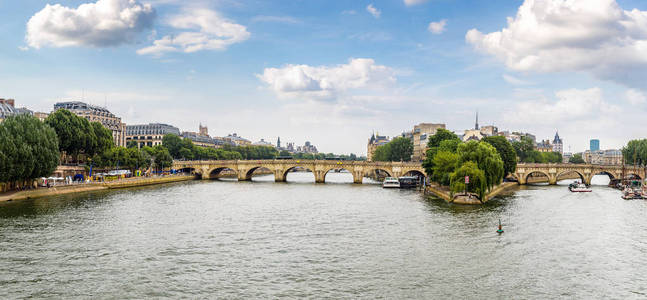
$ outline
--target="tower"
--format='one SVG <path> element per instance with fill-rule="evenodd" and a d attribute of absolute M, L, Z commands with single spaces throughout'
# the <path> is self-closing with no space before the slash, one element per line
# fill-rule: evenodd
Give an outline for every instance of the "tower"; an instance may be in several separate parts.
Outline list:
<path fill-rule="evenodd" d="M 277 142 L 277 148 L 281 148 L 281 144 L 280 137 L 278 137 Z"/>
<path fill-rule="evenodd" d="M 208 136 L 208 127 L 206 126 L 202 126 L 201 122 L 199 126 L 199 134 L 202 136 Z"/>
<path fill-rule="evenodd" d="M 477 110 L 476 115 L 475 130 L 479 130 L 478 116 L 478 112 Z"/>

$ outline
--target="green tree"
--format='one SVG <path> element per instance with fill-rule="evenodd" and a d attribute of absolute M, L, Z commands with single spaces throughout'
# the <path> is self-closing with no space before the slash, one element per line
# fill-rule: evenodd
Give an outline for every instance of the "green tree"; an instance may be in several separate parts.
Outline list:
<path fill-rule="evenodd" d="M 485 173 L 485 177 L 488 190 L 502 181 L 504 174 L 504 167 L 501 158 L 494 147 L 487 143 L 482 143 L 475 141 L 471 141 L 469 142 L 460 144 L 457 149 L 457 153 L 459 156 L 459 165 L 462 165 L 466 162 L 470 161 L 475 162 L 479 169 Z"/>
<path fill-rule="evenodd" d="M 483 142 L 489 143 L 491 145 L 496 148 L 497 152 L 500 156 L 504 164 L 504 176 L 513 173 L 516 169 L 517 159 L 517 155 L 515 149 L 509 141 L 505 137 L 501 136 L 491 136 L 483 138 Z"/>
<path fill-rule="evenodd" d="M 110 149 L 114 146 L 114 142 L 112 132 L 108 129 L 98 122 L 90 122 L 91 127 L 93 132 L 96 139 L 96 144 L 95 148 L 87 152 L 87 154 L 92 155 L 99 153 L 99 154 Z"/>
<path fill-rule="evenodd" d="M 69 155 L 74 155 L 76 158 L 80 152 L 86 151 L 91 155 L 94 149 L 98 146 L 97 143 L 96 136 L 90 123 L 84 118 L 77 116 L 69 111 L 64 109 L 59 109 L 46 118 L 45 123 L 54 129 L 58 137 L 59 143 L 59 150 L 64 152 Z"/>
<path fill-rule="evenodd" d="M 392 161 L 411 161 L 411 156 L 413 152 L 413 145 L 412 141 L 408 138 L 402 137 L 396 137 L 389 142 L 390 146 L 389 151 L 390 149 L 389 160 Z"/>
<path fill-rule="evenodd" d="M 450 131 L 445 129 L 441 128 L 437 130 L 435 134 L 428 138 L 428 142 L 427 147 L 431 149 L 432 148 L 439 147 L 441 142 L 447 140 L 460 140 L 457 135 Z"/>
<path fill-rule="evenodd" d="M 380 146 L 378 146 L 375 150 L 373 154 L 372 160 L 375 161 L 389 161 L 390 159 L 390 155 L 391 151 L 390 149 L 391 145 L 392 144 L 388 143 L 387 144 Z"/>
<path fill-rule="evenodd" d="M 446 151 L 440 151 L 433 157 L 433 165 L 432 180 L 440 184 L 445 186 L 450 185 L 451 181 L 451 176 L 458 166 L 459 156 L 458 154 Z"/>
<path fill-rule="evenodd" d="M 8 182 L 29 180 L 50 175 L 58 165 L 59 161 L 59 150 L 58 139 L 54 130 L 48 125 L 29 115 L 19 115 L 6 118 L 0 125 L 0 182 Z"/>
<path fill-rule="evenodd" d="M 159 145 L 154 147 L 155 150 L 154 161 L 156 167 L 161 170 L 171 167 L 173 162 L 173 159 L 170 154 L 168 149 L 163 146 Z"/>
<path fill-rule="evenodd" d="M 138 148 L 138 144 L 137 141 L 131 140 L 127 142 L 127 146 L 125 147 L 130 148 Z"/>
<path fill-rule="evenodd" d="M 163 137 L 162 142 L 162 144 L 167 150 L 170 155 L 174 158 L 180 158 L 180 151 L 184 144 L 182 138 L 174 134 L 167 134 Z"/>
<path fill-rule="evenodd" d="M 513 142 L 512 145 L 515 150 L 517 156 L 521 162 L 535 162 L 533 161 L 528 161 L 528 158 L 533 156 L 534 155 L 533 151 L 535 151 L 534 149 L 534 145 L 533 141 L 529 138 L 525 136 L 523 136 L 520 141 L 516 142 Z M 535 158 L 537 157 L 533 157 L 533 159 Z"/>
<path fill-rule="evenodd" d="M 464 191 L 476 193 L 481 200 L 483 200 L 487 187 L 487 181 L 485 173 L 479 168 L 475 162 L 467 161 L 460 166 L 451 176 L 451 182 L 450 189 L 452 193 L 455 193 Z M 465 177 L 469 175 L 469 183 L 465 185 Z"/>
<path fill-rule="evenodd" d="M 626 164 L 632 165 L 636 164 L 637 165 L 647 165 L 647 139 L 642 139 L 640 140 L 630 140 L 626 146 L 622 150 L 623 157 Z"/>
<path fill-rule="evenodd" d="M 583 164 L 586 162 L 583 159 L 581 154 L 579 153 L 577 154 L 575 154 L 569 158 L 569 163 L 578 164 Z"/>

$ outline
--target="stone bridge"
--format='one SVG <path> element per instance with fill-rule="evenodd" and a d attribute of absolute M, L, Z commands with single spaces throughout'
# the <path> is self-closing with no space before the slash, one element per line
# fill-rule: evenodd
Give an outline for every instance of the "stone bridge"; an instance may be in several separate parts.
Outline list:
<path fill-rule="evenodd" d="M 410 174 L 425 176 L 421 163 L 403 162 L 377 162 L 355 161 L 331 160 L 212 160 L 210 161 L 174 161 L 172 168 L 175 169 L 189 171 L 194 173 L 202 179 L 208 179 L 216 177 L 221 172 L 225 170 L 231 170 L 235 172 L 239 181 L 250 181 L 255 170 L 263 168 L 268 170 L 273 173 L 276 182 L 285 182 L 288 173 L 296 168 L 300 167 L 312 171 L 315 177 L 315 182 L 324 184 L 326 175 L 330 170 L 343 169 L 348 171 L 352 174 L 354 183 L 362 183 L 363 178 L 368 174 L 380 170 L 391 176 L 398 177 Z"/>
<path fill-rule="evenodd" d="M 530 175 L 543 175 L 547 177 L 549 184 L 554 185 L 566 175 L 578 174 L 585 184 L 590 184 L 594 175 L 607 175 L 612 179 L 620 179 L 627 178 L 631 176 L 637 177 L 641 179 L 645 179 L 645 170 L 641 167 L 626 166 L 616 165 L 601 165 L 579 164 L 518 164 L 515 172 L 513 175 L 518 180 L 519 184 L 526 184 Z"/>

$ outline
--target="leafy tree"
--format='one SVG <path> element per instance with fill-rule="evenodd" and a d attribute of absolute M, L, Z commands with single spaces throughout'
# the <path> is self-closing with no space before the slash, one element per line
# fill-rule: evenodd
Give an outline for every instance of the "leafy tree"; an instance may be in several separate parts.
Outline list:
<path fill-rule="evenodd" d="M 173 159 L 170 154 L 168 149 L 163 146 L 159 145 L 154 147 L 155 151 L 154 160 L 155 166 L 159 169 L 163 169 L 171 167 L 173 162 Z"/>
<path fill-rule="evenodd" d="M 413 152 L 413 145 L 412 141 L 408 138 L 402 137 L 397 137 L 389 142 L 390 146 L 390 150 L 389 161 L 411 161 L 411 156 Z"/>
<path fill-rule="evenodd" d="M 131 140 L 127 142 L 127 146 L 125 147 L 130 148 L 138 148 L 138 143 L 136 141 L 132 140 Z"/>
<path fill-rule="evenodd" d="M 179 157 L 186 160 L 192 160 L 194 157 L 194 152 L 193 153 L 190 149 L 182 147 L 179 152 Z M 195 150 L 193 151 L 198 152 L 199 151 Z M 200 147 L 195 147 L 198 148 Z"/>
<path fill-rule="evenodd" d="M 432 148 L 439 147 L 441 142 L 447 140 L 460 140 L 457 135 L 450 131 L 445 129 L 441 128 L 437 130 L 435 134 L 428 138 L 428 142 L 427 146 L 428 148 Z"/>
<path fill-rule="evenodd" d="M 282 150 L 279 152 L 279 156 L 285 157 L 290 156 L 291 156 L 290 152 L 286 150 Z"/>
<path fill-rule="evenodd" d="M 114 142 L 112 132 L 108 129 L 98 122 L 91 122 L 90 124 L 95 137 L 96 137 L 96 147 L 85 153 L 92 155 L 106 151 L 114 146 Z"/>
<path fill-rule="evenodd" d="M 0 125 L 0 182 L 7 182 L 29 180 L 50 175 L 55 169 L 59 162 L 59 147 L 56 132 L 48 125 L 29 115 L 20 115 L 7 118 Z"/>
<path fill-rule="evenodd" d="M 647 139 L 643 139 L 639 140 L 632 140 L 628 142 L 628 143 L 622 150 L 623 157 L 626 164 L 635 165 L 633 164 L 640 165 L 647 165 Z"/>
<path fill-rule="evenodd" d="M 579 154 L 575 154 L 569 158 L 569 163 L 578 164 L 584 164 L 585 162 L 582 157 L 582 155 L 578 153 Z"/>
<path fill-rule="evenodd" d="M 513 142 L 512 145 L 515 150 L 516 154 L 520 161 L 525 162 L 532 162 L 527 159 L 535 154 L 532 152 L 536 150 L 534 150 L 534 145 L 533 141 L 529 138 L 525 136 L 523 136 L 519 142 Z"/>
<path fill-rule="evenodd" d="M 441 184 L 442 185 L 450 185 L 451 181 L 451 174 L 455 171 L 458 166 L 458 162 L 459 158 L 458 154 L 447 151 L 440 151 L 433 157 L 433 165 L 432 180 Z"/>
<path fill-rule="evenodd" d="M 374 152 L 372 157 L 373 161 L 389 161 L 391 156 L 390 154 L 391 152 L 391 148 L 390 150 L 391 145 L 392 144 L 388 143 L 387 144 L 380 146 L 377 147 Z"/>
<path fill-rule="evenodd" d="M 487 143 L 482 143 L 475 141 L 471 141 L 469 142 L 460 144 L 457 149 L 457 153 L 459 156 L 459 165 L 462 165 L 466 162 L 470 161 L 475 162 L 479 169 L 485 173 L 486 185 L 488 189 L 490 189 L 502 181 L 504 174 L 504 167 L 501 158 L 494 147 Z"/>
<path fill-rule="evenodd" d="M 491 145 L 496 149 L 502 160 L 504 164 L 504 176 L 513 173 L 516 169 L 517 159 L 517 155 L 515 149 L 509 141 L 505 137 L 501 136 L 492 136 L 483 138 L 483 142 L 489 143 Z"/>
<path fill-rule="evenodd" d="M 485 173 L 479 168 L 475 162 L 467 161 L 460 166 L 455 172 L 451 174 L 451 182 L 450 189 L 452 193 L 466 191 L 478 194 L 479 198 L 483 201 L 487 186 L 487 181 Z M 465 184 L 465 176 L 469 176 L 469 184 Z"/>
<path fill-rule="evenodd" d="M 167 134 L 163 137 L 162 142 L 162 144 L 167 150 L 170 155 L 174 158 L 180 158 L 180 151 L 184 144 L 182 138 L 174 134 Z"/>
<path fill-rule="evenodd" d="M 461 141 L 454 133 L 448 130 L 442 128 L 437 130 L 436 134 L 429 137 L 427 147 L 425 160 L 423 161 L 422 165 L 425 170 L 427 174 L 433 174 L 434 162 L 434 158 L 436 154 L 440 151 L 456 152 L 456 148 Z"/>

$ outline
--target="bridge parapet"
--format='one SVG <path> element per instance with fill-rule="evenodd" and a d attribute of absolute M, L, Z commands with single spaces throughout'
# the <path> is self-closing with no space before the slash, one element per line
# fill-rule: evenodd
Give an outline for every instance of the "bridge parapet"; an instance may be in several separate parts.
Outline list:
<path fill-rule="evenodd" d="M 352 173 L 355 183 L 361 183 L 364 176 L 368 172 L 375 170 L 382 170 L 386 172 L 391 176 L 401 176 L 411 172 L 416 172 L 425 175 L 421 163 L 403 162 L 376 162 L 356 161 L 334 160 L 303 160 L 297 159 L 285 160 L 274 159 L 270 160 L 216 160 L 194 161 L 174 161 L 173 168 L 178 169 L 190 169 L 204 179 L 210 178 L 215 171 L 216 174 L 227 168 L 237 173 L 238 180 L 251 180 L 254 171 L 260 168 L 264 168 L 269 170 L 275 175 L 275 181 L 285 181 L 289 171 L 297 167 L 308 169 L 314 173 L 316 182 L 321 183 L 325 182 L 325 177 L 328 172 L 335 169 L 345 169 Z"/>

